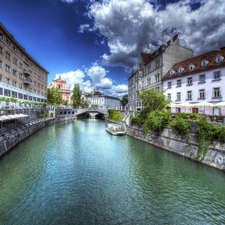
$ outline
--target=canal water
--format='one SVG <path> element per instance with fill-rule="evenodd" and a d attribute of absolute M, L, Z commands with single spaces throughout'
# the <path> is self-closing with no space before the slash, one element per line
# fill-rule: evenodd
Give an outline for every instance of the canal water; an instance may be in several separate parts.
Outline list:
<path fill-rule="evenodd" d="M 18 145 L 0 160 L 0 225 L 7 225 L 65 225 L 69 224 L 82 225 L 147 225 L 151 224 L 186 225 L 225 224 L 225 173 L 205 166 L 147 144 L 127 136 L 112 136 L 106 132 L 104 122 L 97 120 L 78 120 L 64 122 L 44 128 Z"/>

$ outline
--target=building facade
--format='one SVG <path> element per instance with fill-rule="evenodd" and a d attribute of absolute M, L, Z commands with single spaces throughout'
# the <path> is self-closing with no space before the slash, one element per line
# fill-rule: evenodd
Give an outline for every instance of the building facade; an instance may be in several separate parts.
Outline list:
<path fill-rule="evenodd" d="M 89 104 L 89 107 L 99 109 L 120 109 L 121 107 L 121 100 L 118 98 L 111 96 L 104 95 L 103 93 L 97 91 L 95 92 L 94 92 L 87 97 L 87 100 Z"/>
<path fill-rule="evenodd" d="M 58 88 L 60 93 L 61 93 L 62 99 L 68 102 L 68 105 L 70 105 L 71 101 L 71 93 L 70 89 L 66 86 L 66 81 L 62 80 L 60 75 L 59 78 L 52 80 L 52 84 L 49 85 L 48 88 L 56 87 Z"/>
<path fill-rule="evenodd" d="M 163 44 L 154 52 L 150 54 L 146 53 L 141 53 L 139 59 L 136 71 L 133 71 L 128 81 L 128 105 L 130 110 L 135 111 L 141 110 L 142 108 L 141 100 L 139 98 L 139 94 L 141 90 L 146 89 L 154 88 L 158 90 L 162 90 L 162 79 L 164 76 L 170 69 L 174 64 L 178 62 L 192 57 L 193 55 L 193 51 L 185 47 L 181 46 L 179 40 L 178 35 L 175 35 L 172 40 L 167 42 L 167 45 Z"/>
<path fill-rule="evenodd" d="M 201 102 L 218 103 L 225 99 L 225 47 L 219 50 L 213 51 L 179 62 L 171 68 L 169 72 L 164 76 L 163 81 L 163 87 L 165 91 L 165 94 L 174 104 L 187 102 L 192 104 Z M 177 112 L 181 111 L 186 112 L 193 112 L 204 113 L 208 114 L 213 115 L 225 114 L 225 109 L 217 107 L 208 107 L 206 106 L 197 108 L 195 107 L 184 108 L 176 107 L 172 107 L 172 112 Z"/>
<path fill-rule="evenodd" d="M 25 50 L 14 38 L 6 29 L 0 22 L 0 96 L 8 97 L 8 98 L 12 97 L 22 102 L 23 101 L 47 103 L 47 84 L 48 76 L 49 72 L 29 55 Z M 5 102 L 0 104 L 6 104 Z"/>

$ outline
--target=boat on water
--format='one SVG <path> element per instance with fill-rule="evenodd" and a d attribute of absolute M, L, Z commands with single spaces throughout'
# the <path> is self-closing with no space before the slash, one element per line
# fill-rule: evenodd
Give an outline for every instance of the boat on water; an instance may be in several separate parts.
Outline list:
<path fill-rule="evenodd" d="M 123 126 L 116 124 L 112 124 L 110 123 L 106 125 L 106 131 L 113 135 L 125 135 L 126 133 L 126 131 L 121 127 Z"/>

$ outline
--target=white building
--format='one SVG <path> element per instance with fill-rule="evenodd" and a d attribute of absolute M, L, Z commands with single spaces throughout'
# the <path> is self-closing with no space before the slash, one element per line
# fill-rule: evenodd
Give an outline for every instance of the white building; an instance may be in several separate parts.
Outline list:
<path fill-rule="evenodd" d="M 177 34 L 173 38 L 172 42 L 170 41 L 167 42 L 167 45 L 162 45 L 154 52 L 150 54 L 146 53 L 141 53 L 138 63 L 137 70 L 133 72 L 128 80 L 128 105 L 130 110 L 135 111 L 141 110 L 142 108 L 141 100 L 139 98 L 139 94 L 142 89 L 147 89 L 154 88 L 162 91 L 162 80 L 163 76 L 167 73 L 174 64 L 180 61 L 193 57 L 193 51 L 185 47 L 181 46 Z"/>
<path fill-rule="evenodd" d="M 173 104 L 185 102 L 192 103 L 196 103 L 204 101 L 212 103 L 217 103 L 225 99 L 225 48 L 221 48 L 220 50 L 216 50 L 182 61 L 173 66 L 163 79 L 163 88 L 165 89 L 167 98 L 171 100 Z M 225 114 L 225 109 L 221 109 L 217 107 L 185 108 L 176 107 L 172 107 L 172 112 L 189 112 L 204 113 L 208 114 L 213 115 Z"/>
<path fill-rule="evenodd" d="M 109 109 L 107 108 L 114 109 L 120 109 L 121 105 L 121 100 L 118 98 L 111 96 L 104 95 L 104 94 L 99 92 L 95 92 L 87 97 L 87 100 L 89 104 L 89 107 L 93 108 L 102 109 Z"/>

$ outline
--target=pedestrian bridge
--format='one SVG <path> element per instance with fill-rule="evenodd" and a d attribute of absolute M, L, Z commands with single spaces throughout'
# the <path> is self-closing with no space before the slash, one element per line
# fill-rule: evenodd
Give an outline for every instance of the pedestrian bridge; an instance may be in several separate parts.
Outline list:
<path fill-rule="evenodd" d="M 106 116 L 108 112 L 107 113 L 107 109 L 94 109 L 88 108 L 86 109 L 77 109 L 76 112 L 76 116 L 88 114 L 98 114 Z"/>

